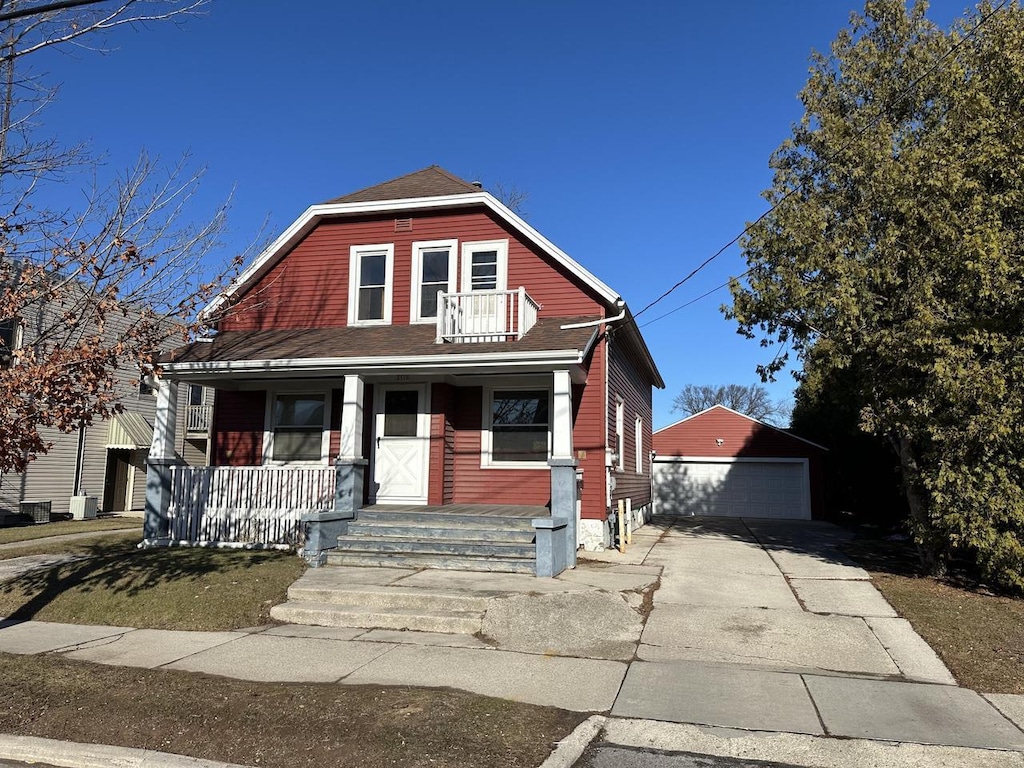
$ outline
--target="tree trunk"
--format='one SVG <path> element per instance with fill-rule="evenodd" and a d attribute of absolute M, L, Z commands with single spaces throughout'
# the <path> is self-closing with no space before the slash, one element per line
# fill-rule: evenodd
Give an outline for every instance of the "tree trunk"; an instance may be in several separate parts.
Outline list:
<path fill-rule="evenodd" d="M 929 517 L 926 502 L 921 493 L 918 485 L 919 477 L 917 460 L 913 445 L 908 437 L 901 435 L 891 438 L 900 460 L 902 481 L 908 505 L 915 541 L 922 566 L 930 575 L 941 576 L 945 575 L 947 567 L 946 546 L 940 535 L 934 528 Z"/>

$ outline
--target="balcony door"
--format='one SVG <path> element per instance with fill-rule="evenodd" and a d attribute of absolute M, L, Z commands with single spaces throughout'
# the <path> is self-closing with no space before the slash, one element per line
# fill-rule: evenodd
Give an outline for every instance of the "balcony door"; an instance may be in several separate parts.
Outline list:
<path fill-rule="evenodd" d="M 506 292 L 507 284 L 507 241 L 464 243 L 463 254 L 462 292 L 466 294 L 462 299 L 462 332 L 470 335 L 470 341 L 503 341 L 509 329 L 510 298 Z"/>
<path fill-rule="evenodd" d="M 376 504 L 427 504 L 429 439 L 428 385 L 394 385 L 384 384 L 376 386 L 374 428 L 372 495 Z"/>

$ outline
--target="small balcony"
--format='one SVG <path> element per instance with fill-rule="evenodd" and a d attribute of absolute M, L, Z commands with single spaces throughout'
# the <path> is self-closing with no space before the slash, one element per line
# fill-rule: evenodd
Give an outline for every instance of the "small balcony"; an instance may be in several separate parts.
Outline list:
<path fill-rule="evenodd" d="M 437 343 L 466 343 L 495 342 L 521 339 L 535 324 L 541 306 L 528 295 L 524 287 L 511 290 L 493 290 L 438 294 Z"/>
<path fill-rule="evenodd" d="M 209 433 L 211 426 L 213 409 L 213 405 L 188 405 L 186 411 L 186 431 L 190 434 L 201 434 L 205 435 Z"/>

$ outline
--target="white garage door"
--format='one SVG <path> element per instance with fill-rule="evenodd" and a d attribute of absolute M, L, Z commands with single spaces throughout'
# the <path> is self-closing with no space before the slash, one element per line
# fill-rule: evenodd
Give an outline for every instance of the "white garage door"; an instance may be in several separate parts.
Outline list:
<path fill-rule="evenodd" d="M 654 462 L 655 514 L 683 516 L 706 515 L 737 517 L 810 519 L 809 484 L 805 462 L 765 461 L 712 462 L 702 461 L 673 460 L 660 457 Z"/>

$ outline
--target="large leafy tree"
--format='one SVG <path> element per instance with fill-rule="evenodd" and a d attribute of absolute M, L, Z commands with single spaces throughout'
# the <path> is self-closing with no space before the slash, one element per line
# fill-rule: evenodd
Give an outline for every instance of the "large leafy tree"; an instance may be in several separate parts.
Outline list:
<path fill-rule="evenodd" d="M 1024 214 L 1024 15 L 1017 2 L 983 3 L 945 31 L 928 21 L 924 1 L 907 8 L 900 0 L 871 0 L 834 42 L 829 55 L 816 55 L 801 97 L 806 113 L 773 157 L 774 183 L 766 195 L 773 208 L 751 227 L 742 245 L 751 271 L 745 284 L 734 283 L 731 314 L 742 332 L 805 357 L 812 352 L 817 376 L 827 381 L 835 371 L 854 371 L 848 395 L 860 409 L 860 427 L 889 441 L 899 459 L 913 533 L 926 564 L 940 573 L 953 553 L 971 554 L 993 582 L 1024 589 L 1024 260 L 1021 255 Z M 770 377 L 786 362 L 784 353 L 760 371 Z"/>
<path fill-rule="evenodd" d="M 159 349 L 178 345 L 196 329 L 195 312 L 221 284 L 231 266 L 209 259 L 224 225 L 224 209 L 196 217 L 192 204 L 202 172 L 189 171 L 187 163 L 166 167 L 142 153 L 138 162 L 120 173 L 107 174 L 103 161 L 86 146 L 67 146 L 45 124 L 46 106 L 58 96 L 57 88 L 33 66 L 40 52 L 55 47 L 102 48 L 116 29 L 164 21 L 180 22 L 198 13 L 208 0 L 122 0 L 118 2 L 36 3 L 8 0 L 0 4 L 0 403 L 0 472 L 23 470 L 27 463 L 50 447 L 54 430 L 69 432 L 120 410 L 123 397 L 137 387 L 139 378 Z"/>

